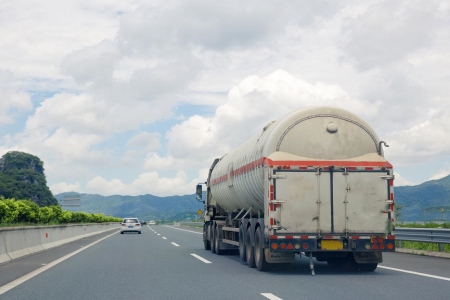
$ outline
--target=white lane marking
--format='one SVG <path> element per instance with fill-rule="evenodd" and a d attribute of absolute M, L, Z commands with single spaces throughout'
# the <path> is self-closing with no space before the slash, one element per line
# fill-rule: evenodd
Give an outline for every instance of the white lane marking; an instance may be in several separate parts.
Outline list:
<path fill-rule="evenodd" d="M 181 246 L 173 242 L 170 243 L 177 247 Z"/>
<path fill-rule="evenodd" d="M 282 298 L 280 298 L 270 293 L 261 293 L 261 295 L 269 299 L 274 300 L 282 300 Z"/>
<path fill-rule="evenodd" d="M 450 278 L 433 275 L 422 273 L 416 272 L 400 269 L 388 267 L 382 266 L 378 266 L 378 268 L 381 268 L 395 271 L 407 273 L 421 276 L 433 278 L 443 280 L 450 281 Z"/>
<path fill-rule="evenodd" d="M 171 226 L 164 225 L 166 226 L 164 227 L 167 227 L 178 230 L 189 232 L 199 234 L 204 234 L 201 232 L 199 232 L 187 230 L 178 228 Z"/>
<path fill-rule="evenodd" d="M 118 233 L 118 231 L 117 231 L 90 244 L 73 252 L 66 255 L 42 267 L 23 276 L 1 287 L 0 288 L 0 295 L 3 294 L 8 291 L 30 279 L 34 277 L 56 265 L 86 249 L 113 235 Z"/>
<path fill-rule="evenodd" d="M 159 236 L 162 234 L 157 234 Z"/>
<path fill-rule="evenodd" d="M 168 238 L 165 237 L 161 237 L 166 240 Z"/>
<path fill-rule="evenodd" d="M 211 262 L 196 254 L 191 254 L 192 256 L 196 258 L 205 263 L 210 264 Z"/>

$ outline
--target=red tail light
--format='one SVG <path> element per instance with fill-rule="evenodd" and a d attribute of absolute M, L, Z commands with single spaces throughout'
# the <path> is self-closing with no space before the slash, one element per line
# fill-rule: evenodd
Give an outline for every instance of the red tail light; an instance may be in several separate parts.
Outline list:
<path fill-rule="evenodd" d="M 136 223 L 135 226 L 140 226 L 140 223 Z"/>
<path fill-rule="evenodd" d="M 126 226 L 126 224 L 121 224 L 121 226 Z"/>

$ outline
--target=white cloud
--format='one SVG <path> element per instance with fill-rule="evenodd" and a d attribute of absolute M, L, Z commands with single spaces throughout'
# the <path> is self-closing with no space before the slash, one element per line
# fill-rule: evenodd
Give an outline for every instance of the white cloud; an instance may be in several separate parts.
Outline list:
<path fill-rule="evenodd" d="M 400 173 L 417 183 L 438 174 L 442 168 L 420 175 L 409 175 L 401 168 L 423 162 L 448 159 L 449 154 L 448 129 L 450 52 L 450 5 L 445 1 L 389 1 L 381 0 L 359 1 L 231 1 L 213 4 L 206 0 L 181 1 L 97 0 L 81 2 L 77 0 L 36 2 L 28 0 L 17 0 L 0 9 L 0 62 L 0 116 L 1 152 L 14 149 L 33 153 L 45 161 L 49 184 L 63 190 L 65 183 L 78 182 L 82 191 L 91 178 L 90 191 L 97 192 L 113 189 L 125 193 L 144 191 L 138 176 L 165 184 L 180 184 L 174 191 L 191 191 L 191 185 L 204 180 L 214 158 L 219 157 L 261 130 L 269 122 L 304 106 L 331 105 L 350 110 L 368 121 L 390 146 L 385 152 L 387 158 Z M 167 170 L 181 170 L 185 175 L 168 175 Z M 171 190 L 155 187 L 161 193 L 174 194 Z M 207 171 L 193 181 L 198 169 Z M 410 182 L 399 177 L 397 182 Z M 26 124 L 21 120 L 28 114 Z"/>
<path fill-rule="evenodd" d="M 49 0 L 44 2 L 25 0 L 19 0 L 3 6 L 0 15 L 0 34 L 2 38 L 0 42 L 2 67 L 10 69 L 21 78 L 38 78 L 42 80 L 59 80 L 63 78 L 59 72 L 59 65 L 65 56 L 74 50 L 89 46 L 102 40 L 114 38 L 119 25 L 117 18 L 117 11 L 127 12 L 133 7 L 129 5 L 121 5 L 118 0 L 116 6 L 98 1 L 93 5 L 84 5 L 77 0 L 67 0 L 63 2 L 55 0 Z M 35 88 L 35 83 L 31 82 Z"/>
<path fill-rule="evenodd" d="M 171 156 L 164 157 L 160 157 L 157 153 L 149 153 L 146 158 L 145 161 L 144 168 L 147 170 L 159 170 L 170 169 L 174 167 L 175 166 L 174 161 L 175 163 L 175 159 Z"/>
<path fill-rule="evenodd" d="M 137 151 L 143 151 L 150 152 L 158 150 L 161 146 L 160 141 L 160 134 L 158 133 L 140 132 L 135 135 L 127 142 L 126 146 Z"/>
<path fill-rule="evenodd" d="M 428 179 L 430 180 L 437 180 L 445 177 L 449 175 L 450 173 L 450 168 L 444 170 L 440 170 L 434 174 Z"/>
<path fill-rule="evenodd" d="M 407 164 L 412 162 L 417 163 L 421 163 L 433 160 L 439 157 L 444 157 L 450 155 L 450 141 L 448 138 L 450 135 L 450 116 L 447 111 L 437 110 L 430 110 L 428 114 L 428 120 L 424 121 L 409 128 L 397 131 L 393 131 L 388 137 L 390 147 L 387 151 L 393 160 L 401 164 Z"/>
<path fill-rule="evenodd" d="M 400 173 L 394 172 L 395 177 L 395 181 L 394 182 L 395 186 L 411 186 L 416 185 L 416 184 L 406 179 L 399 174 Z"/>
<path fill-rule="evenodd" d="M 50 189 L 54 195 L 56 195 L 60 193 L 67 192 L 80 191 L 81 187 L 81 186 L 78 182 L 73 184 L 70 184 L 63 182 L 55 184 L 54 184 L 50 186 Z"/>
<path fill-rule="evenodd" d="M 346 108 L 360 115 L 369 115 L 376 114 L 378 103 L 371 104 L 352 98 L 339 86 L 320 83 L 311 84 L 282 70 L 278 70 L 265 77 L 251 76 L 244 79 L 236 86 L 231 89 L 228 95 L 228 102 L 218 107 L 214 117 L 208 118 L 196 115 L 181 123 L 174 126 L 167 134 L 169 153 L 175 157 L 197 159 L 219 157 L 228 151 L 244 142 L 253 135 L 261 131 L 264 126 L 271 120 L 275 120 L 294 110 L 309 106 L 327 105 Z"/>
<path fill-rule="evenodd" d="M 120 57 L 120 54 L 116 46 L 116 44 L 110 41 L 104 40 L 98 44 L 83 49 L 71 54 L 65 58 L 61 66 L 64 73 L 73 77 L 77 83 L 88 86 L 108 86 L 112 83 L 114 70 L 116 64 Z"/>
<path fill-rule="evenodd" d="M 390 1 L 381 1 L 369 6 L 368 6 L 365 12 L 354 19 L 349 19 L 344 27 L 344 31 L 349 33 L 347 42 L 343 47 L 347 57 L 355 62 L 356 66 L 361 70 L 366 70 L 377 67 L 383 67 L 388 64 L 404 59 L 407 55 L 420 49 L 429 47 L 433 41 L 434 29 L 438 23 L 437 20 L 438 1 L 398 1 L 394 2 Z"/>
<path fill-rule="evenodd" d="M 14 78 L 13 74 L 9 71 L 5 71 L 0 69 L 0 124 L 13 123 L 18 112 L 27 111 L 31 110 L 33 106 L 30 99 L 30 96 L 26 93 L 20 90 L 14 83 Z"/>
<path fill-rule="evenodd" d="M 128 184 L 124 183 L 119 179 L 115 179 L 107 180 L 100 176 L 95 177 L 86 184 L 86 193 L 98 193 L 104 195 L 112 195 L 116 194 L 125 195 L 135 195 L 150 194 L 158 196 L 171 195 L 178 195 L 191 194 L 193 189 L 188 183 L 188 179 L 186 175 L 183 171 L 179 171 L 174 178 L 160 177 L 157 172 L 149 172 L 140 174 L 132 183 Z"/>

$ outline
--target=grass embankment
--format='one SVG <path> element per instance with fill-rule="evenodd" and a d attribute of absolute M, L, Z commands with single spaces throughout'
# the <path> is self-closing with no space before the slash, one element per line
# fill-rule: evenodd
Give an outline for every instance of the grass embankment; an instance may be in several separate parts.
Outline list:
<path fill-rule="evenodd" d="M 437 243 L 418 242 L 408 241 L 401 241 L 402 247 L 400 248 L 408 249 L 424 251 L 431 252 L 439 252 L 439 244 Z M 401 227 L 404 228 L 437 228 L 450 229 L 450 223 L 441 223 L 443 224 L 435 223 L 427 223 L 423 224 L 415 223 L 411 223 L 409 224 L 402 224 Z M 443 252 L 450 253 L 450 244 L 443 244 Z M 398 240 L 396 244 L 398 247 Z"/>

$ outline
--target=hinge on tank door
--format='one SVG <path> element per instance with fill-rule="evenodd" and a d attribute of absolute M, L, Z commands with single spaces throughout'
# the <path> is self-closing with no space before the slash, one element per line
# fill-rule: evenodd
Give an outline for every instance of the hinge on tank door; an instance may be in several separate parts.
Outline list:
<path fill-rule="evenodd" d="M 285 179 L 288 177 L 285 175 L 280 175 L 274 174 L 270 174 L 269 177 L 269 179 Z"/>
<path fill-rule="evenodd" d="M 272 204 L 279 204 L 286 203 L 286 201 L 284 200 L 270 200 L 269 203 Z"/>
<path fill-rule="evenodd" d="M 315 174 L 320 176 L 322 171 L 322 167 L 317 167 L 316 170 Z"/>

